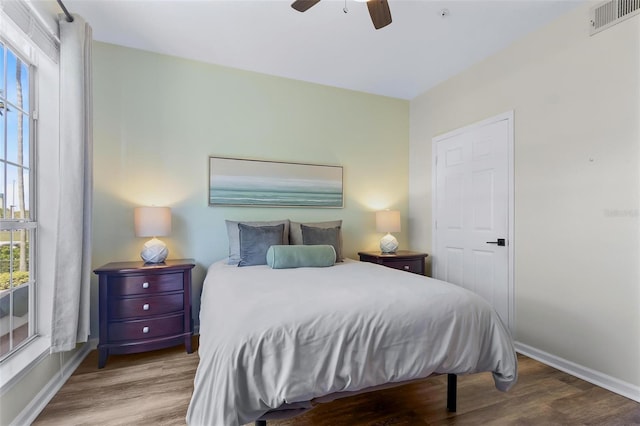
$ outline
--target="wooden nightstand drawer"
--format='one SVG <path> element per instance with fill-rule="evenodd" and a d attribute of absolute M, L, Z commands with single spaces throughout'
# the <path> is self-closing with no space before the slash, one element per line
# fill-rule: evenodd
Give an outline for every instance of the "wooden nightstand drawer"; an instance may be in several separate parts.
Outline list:
<path fill-rule="evenodd" d="M 424 260 L 420 259 L 414 260 L 410 260 L 388 260 L 381 264 L 385 266 L 397 269 L 415 273 L 422 274 Z"/>
<path fill-rule="evenodd" d="M 174 294 L 159 295 L 122 299 L 113 304 L 112 303 L 111 319 L 120 319 L 168 314 L 173 312 L 182 311 L 184 307 L 183 293 L 172 293 Z"/>
<path fill-rule="evenodd" d="M 183 290 L 183 273 L 161 274 L 135 275 L 119 277 L 115 277 L 109 280 L 110 287 L 110 294 L 114 296 L 120 296 L 166 292 Z"/>
<path fill-rule="evenodd" d="M 178 334 L 183 332 L 184 316 L 181 314 L 173 316 L 144 320 L 139 320 L 124 322 L 115 322 L 110 324 L 108 332 L 111 341 L 131 341 Z"/>
<path fill-rule="evenodd" d="M 360 261 L 379 264 L 388 267 L 422 275 L 425 275 L 425 259 L 429 256 L 425 253 L 414 252 L 405 250 L 399 250 L 394 253 L 368 252 L 359 252 Z"/>

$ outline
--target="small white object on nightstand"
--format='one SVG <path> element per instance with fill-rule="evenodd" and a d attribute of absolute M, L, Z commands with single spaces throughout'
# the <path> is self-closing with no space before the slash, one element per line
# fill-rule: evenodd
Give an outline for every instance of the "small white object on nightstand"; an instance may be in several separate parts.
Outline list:
<path fill-rule="evenodd" d="M 384 232 L 388 233 L 380 240 L 380 248 L 382 253 L 395 253 L 398 248 L 398 241 L 390 232 L 400 232 L 401 229 L 400 212 L 395 210 L 385 210 L 376 212 L 376 227 L 378 232 Z"/>
<path fill-rule="evenodd" d="M 141 252 L 141 258 L 147 263 L 160 263 L 164 262 L 168 255 L 168 249 L 165 243 L 155 237 L 169 235 L 171 231 L 171 211 L 169 207 L 138 207 L 134 209 L 134 215 L 135 235 L 139 237 L 151 237 L 153 238 L 145 243 Z"/>

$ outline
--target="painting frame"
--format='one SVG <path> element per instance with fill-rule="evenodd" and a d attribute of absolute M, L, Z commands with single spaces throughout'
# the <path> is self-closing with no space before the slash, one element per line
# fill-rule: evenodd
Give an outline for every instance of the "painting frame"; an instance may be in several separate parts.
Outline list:
<path fill-rule="evenodd" d="M 230 206 L 253 207 L 293 207 L 316 208 L 344 208 L 343 166 L 250 159 L 209 156 L 208 205 L 216 207 Z"/>

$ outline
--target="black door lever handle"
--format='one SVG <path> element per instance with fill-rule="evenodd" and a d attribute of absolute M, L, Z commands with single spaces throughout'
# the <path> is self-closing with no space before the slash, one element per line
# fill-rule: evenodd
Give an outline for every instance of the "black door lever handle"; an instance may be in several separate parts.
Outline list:
<path fill-rule="evenodd" d="M 496 244 L 499 246 L 506 246 L 506 239 L 500 238 L 496 240 L 498 241 L 485 242 L 488 244 Z"/>

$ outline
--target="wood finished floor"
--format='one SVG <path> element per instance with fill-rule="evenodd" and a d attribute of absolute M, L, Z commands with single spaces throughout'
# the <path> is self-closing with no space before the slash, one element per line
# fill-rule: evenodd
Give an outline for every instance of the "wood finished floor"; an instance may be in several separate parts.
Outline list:
<path fill-rule="evenodd" d="M 458 412 L 453 414 L 446 411 L 446 376 L 435 377 L 400 387 L 360 395 L 320 405 L 304 415 L 284 421 L 269 421 L 268 426 L 353 426 L 360 425 L 379 426 L 402 425 L 412 426 L 439 425 L 640 425 L 640 404 L 544 365 L 524 356 L 519 356 L 519 381 L 509 393 L 501 393 L 494 388 L 491 375 L 487 373 L 458 377 Z M 193 388 L 193 379 L 198 362 L 198 354 L 186 354 L 181 347 L 142 354 L 111 356 L 104 369 L 98 370 L 96 350 L 90 354 L 34 422 L 36 426 L 65 425 L 184 425 L 186 412 Z"/>

